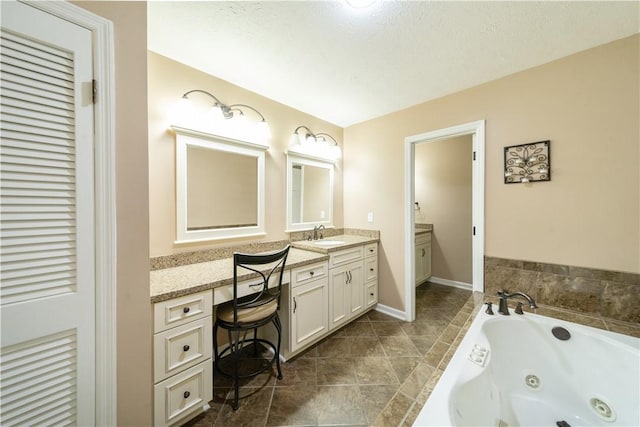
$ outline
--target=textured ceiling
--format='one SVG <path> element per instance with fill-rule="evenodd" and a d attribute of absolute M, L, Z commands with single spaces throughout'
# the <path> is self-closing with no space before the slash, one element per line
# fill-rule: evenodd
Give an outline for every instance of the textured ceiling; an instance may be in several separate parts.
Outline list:
<path fill-rule="evenodd" d="M 148 2 L 148 47 L 153 51 L 297 109 L 344 127 L 449 94 L 583 50 L 640 32 L 640 2 L 441 2 L 429 1 L 395 2 L 378 0 L 371 8 L 356 10 L 339 1 L 227 2 Z"/>

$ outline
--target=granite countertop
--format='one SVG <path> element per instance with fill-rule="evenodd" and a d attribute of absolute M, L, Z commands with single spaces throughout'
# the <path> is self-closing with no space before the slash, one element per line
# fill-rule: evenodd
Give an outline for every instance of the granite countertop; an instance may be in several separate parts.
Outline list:
<path fill-rule="evenodd" d="M 352 235 L 346 234 L 342 234 L 328 237 L 314 241 L 312 240 L 306 240 L 296 241 L 291 243 L 292 247 L 323 254 L 329 254 L 329 253 L 365 244 L 378 242 L 380 239 L 373 237 Z M 322 242 L 325 241 L 339 241 L 343 243 L 327 246 L 318 245 L 318 242 Z"/>
<path fill-rule="evenodd" d="M 233 280 L 233 259 L 230 257 L 222 259 L 156 270 L 150 272 L 150 294 L 152 304 L 178 297 L 232 284 Z M 297 249 L 292 245 L 286 263 L 285 270 L 327 260 L 328 256 L 326 253 Z M 245 280 L 251 278 L 250 273 L 238 279 Z"/>
<path fill-rule="evenodd" d="M 433 224 L 420 223 L 416 223 L 414 228 L 415 232 L 415 235 L 423 234 L 425 233 L 432 232 L 433 230 Z"/>

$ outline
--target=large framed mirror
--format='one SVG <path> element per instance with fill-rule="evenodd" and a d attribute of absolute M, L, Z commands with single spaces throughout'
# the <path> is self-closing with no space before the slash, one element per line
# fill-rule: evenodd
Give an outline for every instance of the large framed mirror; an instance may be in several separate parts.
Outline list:
<path fill-rule="evenodd" d="M 311 229 L 319 224 L 327 227 L 333 227 L 333 190 L 334 166 L 332 162 L 307 157 L 289 152 L 287 158 L 287 232 Z"/>
<path fill-rule="evenodd" d="M 176 134 L 176 212 L 177 236 L 176 243 L 182 243 L 265 235 L 264 207 L 265 157 L 266 145 L 232 139 L 174 126 L 171 128 Z"/>

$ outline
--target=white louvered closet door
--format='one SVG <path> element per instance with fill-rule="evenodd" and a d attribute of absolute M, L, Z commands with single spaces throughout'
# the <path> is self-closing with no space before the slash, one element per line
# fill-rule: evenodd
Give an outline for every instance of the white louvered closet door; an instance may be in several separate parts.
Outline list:
<path fill-rule="evenodd" d="M 93 129 L 93 108 L 91 96 L 92 66 L 92 38 L 91 31 L 24 4 L 2 1 L 0 85 L 0 200 L 0 314 L 1 318 L 0 355 L 0 426 L 48 425 L 93 425 L 95 421 L 95 319 Z"/>

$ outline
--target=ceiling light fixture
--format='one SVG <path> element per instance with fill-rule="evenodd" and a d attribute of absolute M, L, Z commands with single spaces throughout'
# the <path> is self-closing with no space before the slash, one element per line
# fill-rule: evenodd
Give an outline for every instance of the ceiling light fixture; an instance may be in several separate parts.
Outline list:
<path fill-rule="evenodd" d="M 326 133 L 313 133 L 307 126 L 301 125 L 296 128 L 292 134 L 289 146 L 289 150 L 310 156 L 333 160 L 334 161 L 341 157 L 341 150 L 338 143 L 334 137 Z M 305 131 L 304 134 L 300 134 L 301 129 Z"/>
<path fill-rule="evenodd" d="M 271 138 L 271 131 L 263 115 L 255 108 L 245 104 L 233 104 L 227 105 L 223 103 L 215 96 L 209 92 L 198 89 L 194 89 L 183 94 L 180 100 L 180 114 L 182 121 L 193 121 L 194 112 L 189 95 L 196 93 L 200 93 L 206 95 L 214 100 L 210 113 L 207 118 L 209 122 L 207 127 L 214 127 L 227 120 L 231 120 L 232 127 L 237 133 L 257 137 L 261 139 L 267 140 Z M 248 121 L 243 110 L 250 110 L 259 116 L 259 121 L 254 124 Z"/>

